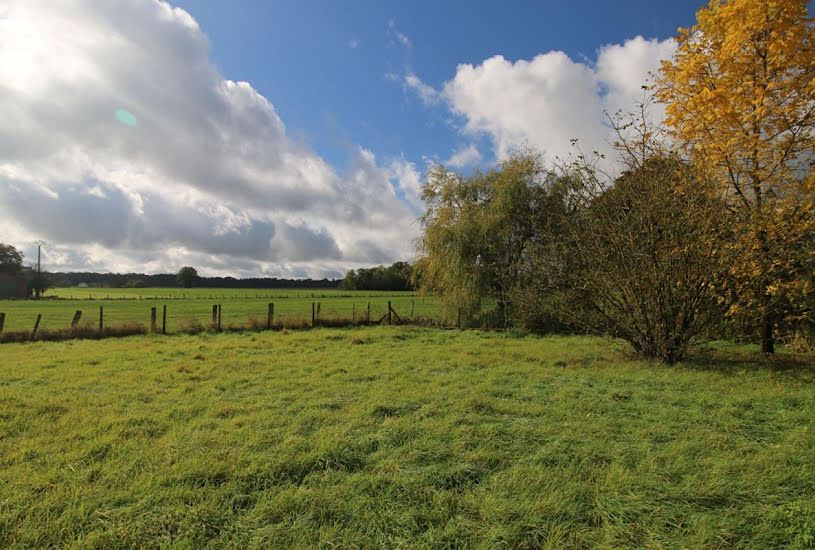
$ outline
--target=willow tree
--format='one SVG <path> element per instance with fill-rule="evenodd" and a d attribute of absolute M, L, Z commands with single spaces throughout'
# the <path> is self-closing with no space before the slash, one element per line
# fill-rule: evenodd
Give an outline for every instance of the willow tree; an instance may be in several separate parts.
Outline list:
<path fill-rule="evenodd" d="M 420 277 L 422 290 L 437 292 L 447 318 L 461 317 L 463 322 L 471 321 L 479 315 L 485 298 L 495 303 L 498 323 L 506 325 L 511 313 L 510 293 L 520 280 L 522 267 L 529 244 L 541 233 L 540 226 L 546 222 L 546 205 L 550 197 L 546 183 L 547 175 L 539 156 L 531 152 L 517 152 L 488 172 L 475 172 L 468 178 L 439 166 L 430 171 L 423 189 L 423 197 L 426 207 L 421 223 L 423 232 L 418 244 L 419 251 L 416 269 Z"/>
<path fill-rule="evenodd" d="M 697 25 L 680 31 L 675 58 L 664 62 L 656 85 L 657 97 L 666 104 L 666 120 L 676 139 L 692 157 L 695 165 L 704 168 L 718 184 L 741 236 L 733 245 L 742 251 L 741 261 L 733 265 L 730 276 L 742 312 L 752 312 L 759 328 L 764 353 L 774 352 L 774 325 L 784 313 L 782 304 L 790 304 L 812 292 L 810 255 L 815 253 L 810 245 L 815 227 L 815 178 L 812 174 L 815 145 L 815 27 L 807 12 L 807 0 L 714 0 L 697 14 Z"/>

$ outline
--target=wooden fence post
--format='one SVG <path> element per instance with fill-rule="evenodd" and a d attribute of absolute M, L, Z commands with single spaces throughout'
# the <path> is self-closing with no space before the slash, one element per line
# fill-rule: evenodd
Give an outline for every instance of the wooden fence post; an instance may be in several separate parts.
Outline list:
<path fill-rule="evenodd" d="M 162 334 L 166 334 L 166 324 L 167 308 L 166 304 L 163 305 L 162 324 Z"/>
<path fill-rule="evenodd" d="M 411 316 L 410 314 L 411 321 L 414 317 L 414 306 L 415 304 L 413 300 L 411 302 Z"/>
<path fill-rule="evenodd" d="M 99 331 L 100 335 L 102 335 L 104 326 L 103 319 L 103 306 L 99 306 Z"/>
<path fill-rule="evenodd" d="M 315 302 L 312 302 L 312 327 L 315 327 L 316 325 L 316 306 Z"/>
<path fill-rule="evenodd" d="M 31 336 L 31 340 L 34 340 L 41 320 L 42 315 L 38 313 L 35 323 Z"/>
<path fill-rule="evenodd" d="M 218 306 L 214 304 L 212 307 L 212 325 L 213 329 L 217 328 L 217 324 Z"/>
<path fill-rule="evenodd" d="M 156 306 L 151 308 L 150 321 L 150 329 L 151 333 L 155 333 L 157 330 L 157 310 Z"/>
<path fill-rule="evenodd" d="M 78 325 L 81 319 L 82 311 L 78 309 L 75 313 L 71 322 L 71 329 L 75 329 Z"/>
<path fill-rule="evenodd" d="M 391 325 L 392 323 L 392 310 L 391 301 L 388 301 L 388 314 L 387 312 L 388 324 Z"/>
<path fill-rule="evenodd" d="M 6 314 L 4 312 L 0 312 L 0 333 L 2 333 L 4 327 L 5 319 Z"/>
<path fill-rule="evenodd" d="M 272 328 L 274 313 L 274 303 L 270 303 L 268 304 L 268 308 L 267 329 L 271 330 L 270 329 Z"/>
<path fill-rule="evenodd" d="M 217 329 L 220 333 L 221 329 L 222 315 L 222 306 L 223 305 L 219 304 L 217 306 L 218 310 L 217 323 Z"/>

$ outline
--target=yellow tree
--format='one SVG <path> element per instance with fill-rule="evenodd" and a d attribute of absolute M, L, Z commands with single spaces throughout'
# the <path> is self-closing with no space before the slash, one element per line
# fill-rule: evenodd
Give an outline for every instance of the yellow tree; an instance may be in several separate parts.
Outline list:
<path fill-rule="evenodd" d="M 811 291 L 812 245 L 815 186 L 812 173 L 815 156 L 815 27 L 807 12 L 807 0 L 714 0 L 697 14 L 697 24 L 690 29 L 680 29 L 676 57 L 663 63 L 656 85 L 657 98 L 666 104 L 666 121 L 678 143 L 686 147 L 693 160 L 719 182 L 742 240 L 736 244 L 744 250 L 743 260 L 733 267 L 731 275 L 743 311 L 756 311 L 764 353 L 774 352 L 773 327 L 790 301 Z"/>

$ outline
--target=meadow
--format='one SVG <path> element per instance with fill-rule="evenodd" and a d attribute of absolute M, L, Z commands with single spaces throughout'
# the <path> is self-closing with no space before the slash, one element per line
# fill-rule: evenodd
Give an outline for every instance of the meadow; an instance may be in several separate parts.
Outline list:
<path fill-rule="evenodd" d="M 371 547 L 590 548 L 810 548 L 815 540 L 815 356 L 783 354 L 765 359 L 754 346 L 722 344 L 696 349 L 688 362 L 667 366 L 636 360 L 620 342 L 585 336 L 534 337 L 507 333 L 385 326 L 363 328 L 142 337 L 5 344 L 0 351 L 0 547 L 128 548 L 132 547 L 349 548 Z"/>
<path fill-rule="evenodd" d="M 174 332 L 197 323 L 207 326 L 211 323 L 213 304 L 222 305 L 222 327 L 247 325 L 251 319 L 266 321 L 269 303 L 274 303 L 275 319 L 282 323 L 310 323 L 312 302 L 320 303 L 320 318 L 326 320 L 343 318 L 360 320 L 367 312 L 367 303 L 371 303 L 371 320 L 376 321 L 386 313 L 389 300 L 400 316 L 431 317 L 436 314 L 436 302 L 432 296 L 418 296 L 411 292 L 352 291 L 327 289 L 306 290 L 284 289 L 261 289 L 147 288 L 139 289 L 70 287 L 50 289 L 43 300 L 0 300 L 0 312 L 6 313 L 5 330 L 10 331 L 32 330 L 38 314 L 42 314 L 40 329 L 63 329 L 69 327 L 75 311 L 83 311 L 83 324 L 98 327 L 99 306 L 103 307 L 104 321 L 106 326 L 135 322 L 149 327 L 151 307 L 157 307 L 160 325 L 162 308 L 167 305 L 167 332 Z"/>

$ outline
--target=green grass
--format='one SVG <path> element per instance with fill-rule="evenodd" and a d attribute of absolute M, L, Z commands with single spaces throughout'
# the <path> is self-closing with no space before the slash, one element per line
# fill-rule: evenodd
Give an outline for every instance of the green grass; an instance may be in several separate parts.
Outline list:
<path fill-rule="evenodd" d="M 46 296 L 69 299 L 168 299 L 219 299 L 226 300 L 231 299 L 304 298 L 308 299 L 351 298 L 373 298 L 411 296 L 416 293 L 405 291 L 358 291 L 335 289 L 248 289 L 226 288 L 193 288 L 187 289 L 178 287 L 156 288 L 92 288 L 67 287 L 63 288 L 48 289 Z"/>
<path fill-rule="evenodd" d="M 665 367 L 629 359 L 621 345 L 590 337 L 516 337 L 506 334 L 397 327 L 361 328 L 7 344 L 0 351 L 0 547 L 279 547 L 742 548 L 812 547 L 815 528 L 815 375 L 812 356 L 782 356 L 768 363 L 756 356 L 754 347 L 722 346 L 691 363 Z"/>
<path fill-rule="evenodd" d="M 414 316 L 433 317 L 437 311 L 435 299 L 406 292 L 346 291 L 327 289 L 305 290 L 279 289 L 191 289 L 169 288 L 125 289 L 56 288 L 45 295 L 57 299 L 33 300 L 0 300 L 0 312 L 6 312 L 5 331 L 32 330 L 38 314 L 42 314 L 40 329 L 62 329 L 68 327 L 76 310 L 82 310 L 85 324 L 98 326 L 99 306 L 104 308 L 105 324 L 109 326 L 130 322 L 149 325 L 151 307 L 157 307 L 160 325 L 162 306 L 167 305 L 167 330 L 172 332 L 193 321 L 207 325 L 211 320 L 212 305 L 222 305 L 222 324 L 244 326 L 250 317 L 266 319 L 269 302 L 275 304 L 275 317 L 279 320 L 310 320 L 312 302 L 320 302 L 322 319 L 361 317 L 370 300 L 372 321 L 386 314 L 388 300 L 400 315 L 409 315 L 412 309 Z"/>

